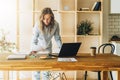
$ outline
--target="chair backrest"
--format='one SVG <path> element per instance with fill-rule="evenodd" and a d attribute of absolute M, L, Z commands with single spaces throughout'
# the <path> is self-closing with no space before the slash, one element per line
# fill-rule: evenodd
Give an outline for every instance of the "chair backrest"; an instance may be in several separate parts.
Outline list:
<path fill-rule="evenodd" d="M 109 46 L 110 47 L 111 47 L 110 53 L 112 53 L 113 55 L 115 48 L 116 47 L 112 44 L 110 43 L 106 43 L 101 45 L 98 47 L 98 54 L 99 54 L 101 50 L 103 54 L 104 52 L 105 54 L 105 48 Z"/>

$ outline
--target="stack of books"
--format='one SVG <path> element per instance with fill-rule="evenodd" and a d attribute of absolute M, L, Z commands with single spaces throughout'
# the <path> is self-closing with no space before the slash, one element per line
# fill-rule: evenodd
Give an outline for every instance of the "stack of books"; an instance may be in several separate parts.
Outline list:
<path fill-rule="evenodd" d="M 100 11 L 101 9 L 101 3 L 102 2 L 98 1 L 94 3 L 91 10 L 94 11 Z"/>

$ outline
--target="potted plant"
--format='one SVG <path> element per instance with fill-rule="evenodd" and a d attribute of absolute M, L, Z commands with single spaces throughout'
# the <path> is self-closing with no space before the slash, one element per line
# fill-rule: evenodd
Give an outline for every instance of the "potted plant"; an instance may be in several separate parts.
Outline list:
<path fill-rule="evenodd" d="M 0 53 L 7 53 L 11 52 L 9 53 L 14 52 L 12 51 L 16 49 L 16 47 L 15 43 L 7 41 L 6 38 L 7 33 L 4 32 L 4 30 L 0 30 Z"/>
<path fill-rule="evenodd" d="M 81 21 L 79 25 L 78 23 L 77 31 L 77 35 L 86 35 L 87 33 L 87 35 L 93 30 L 92 26 L 92 22 L 91 22 L 87 20 L 83 21 Z"/>

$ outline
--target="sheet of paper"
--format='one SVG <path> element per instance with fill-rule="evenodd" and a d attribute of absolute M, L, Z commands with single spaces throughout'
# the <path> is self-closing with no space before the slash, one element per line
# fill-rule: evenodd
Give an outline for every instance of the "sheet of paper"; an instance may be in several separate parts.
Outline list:
<path fill-rule="evenodd" d="M 26 55 L 24 54 L 12 54 L 8 56 L 7 59 L 10 60 L 17 60 L 22 59 L 26 59 Z"/>
<path fill-rule="evenodd" d="M 63 61 L 68 62 L 73 62 L 78 61 L 74 58 L 58 58 L 58 61 L 62 61 L 65 62 Z"/>

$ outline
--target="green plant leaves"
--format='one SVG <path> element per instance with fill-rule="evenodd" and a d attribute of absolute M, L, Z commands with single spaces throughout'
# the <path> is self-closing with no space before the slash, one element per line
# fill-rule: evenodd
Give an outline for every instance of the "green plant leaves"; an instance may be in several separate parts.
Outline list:
<path fill-rule="evenodd" d="M 79 25 L 78 23 L 77 32 L 77 34 L 80 35 L 84 35 L 88 34 L 93 30 L 92 26 L 92 22 L 91 22 L 87 20 L 83 21 L 81 21 Z"/>

